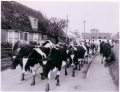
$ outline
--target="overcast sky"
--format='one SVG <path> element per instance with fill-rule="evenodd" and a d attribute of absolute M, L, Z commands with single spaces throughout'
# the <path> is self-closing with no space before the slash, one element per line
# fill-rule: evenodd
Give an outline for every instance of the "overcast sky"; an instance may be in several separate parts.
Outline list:
<path fill-rule="evenodd" d="M 45 2 L 39 1 L 16 1 L 18 2 L 36 10 L 40 10 L 41 12 L 42 13 L 48 17 L 48 18 L 55 17 L 61 18 L 65 19 L 68 13 L 69 25 L 69 29 L 67 29 L 71 31 L 78 30 L 80 31 L 78 32 L 84 32 L 84 29 L 83 20 L 86 20 L 86 32 L 89 32 L 90 29 L 99 29 L 100 32 L 104 32 L 106 33 L 110 32 L 111 33 L 115 33 L 119 31 L 119 7 L 117 2 L 92 2 L 94 1 L 88 2 L 84 2 L 80 1 L 76 2 L 73 1 L 69 2 L 65 1 L 67 2 L 58 1 L 60 2 L 47 1 Z"/>

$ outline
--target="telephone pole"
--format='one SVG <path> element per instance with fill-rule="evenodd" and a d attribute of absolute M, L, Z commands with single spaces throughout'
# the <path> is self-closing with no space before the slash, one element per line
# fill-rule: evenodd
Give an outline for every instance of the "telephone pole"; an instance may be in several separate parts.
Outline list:
<path fill-rule="evenodd" d="M 85 40 L 85 25 L 86 21 L 85 20 L 83 21 L 84 25 L 84 42 Z"/>
<path fill-rule="evenodd" d="M 66 32 L 66 44 L 67 42 L 67 37 L 68 25 L 68 13 L 67 15 L 67 21 Z"/>

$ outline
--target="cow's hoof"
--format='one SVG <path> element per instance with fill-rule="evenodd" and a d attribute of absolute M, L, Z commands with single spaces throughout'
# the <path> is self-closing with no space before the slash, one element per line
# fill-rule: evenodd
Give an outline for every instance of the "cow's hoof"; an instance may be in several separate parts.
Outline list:
<path fill-rule="evenodd" d="M 65 73 L 66 77 L 68 74 L 69 73 Z"/>
<path fill-rule="evenodd" d="M 88 61 L 85 63 L 88 64 Z"/>
<path fill-rule="evenodd" d="M 72 77 L 75 77 L 75 74 L 72 74 Z"/>
<path fill-rule="evenodd" d="M 60 82 L 59 84 L 57 81 L 56 86 L 60 86 Z"/>
<path fill-rule="evenodd" d="M 75 75 L 72 75 L 72 77 L 75 77 Z"/>
<path fill-rule="evenodd" d="M 57 80 L 59 76 L 60 75 L 56 75 L 55 80 Z"/>
<path fill-rule="evenodd" d="M 24 81 L 24 78 L 21 78 L 21 81 Z"/>
<path fill-rule="evenodd" d="M 11 67 L 12 71 L 13 70 L 17 68 Z"/>
<path fill-rule="evenodd" d="M 107 67 L 108 65 L 109 64 L 104 64 L 104 67 Z"/>
<path fill-rule="evenodd" d="M 45 91 L 46 92 L 47 92 L 51 89 L 49 89 L 49 84 L 47 84 Z"/>
<path fill-rule="evenodd" d="M 35 84 L 35 82 L 31 83 L 31 86 L 34 86 Z"/>

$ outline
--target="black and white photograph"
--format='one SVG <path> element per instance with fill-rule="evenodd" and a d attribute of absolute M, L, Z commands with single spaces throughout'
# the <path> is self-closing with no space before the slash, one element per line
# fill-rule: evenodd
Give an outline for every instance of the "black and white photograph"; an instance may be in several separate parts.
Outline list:
<path fill-rule="evenodd" d="M 120 35 L 119 28 L 119 1 L 85 1 L 70 0 L 60 1 L 39 1 L 29 0 L 25 1 L 19 0 L 14 1 L 1 1 L 1 45 L 1 88 L 0 86 L 1 91 L 30 91 L 49 92 L 49 91 L 70 92 L 119 92 L 119 39 Z"/>

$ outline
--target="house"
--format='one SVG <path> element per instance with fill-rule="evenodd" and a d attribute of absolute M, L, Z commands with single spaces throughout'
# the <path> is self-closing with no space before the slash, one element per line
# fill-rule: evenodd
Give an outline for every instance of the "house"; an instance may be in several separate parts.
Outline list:
<path fill-rule="evenodd" d="M 43 40 L 47 40 L 48 39 L 54 42 L 56 42 L 56 37 L 59 36 L 59 39 L 60 41 L 63 40 L 65 41 L 65 36 L 66 38 L 65 32 L 64 34 L 63 30 L 60 30 L 58 36 L 55 31 L 56 30 L 50 31 L 49 29 L 48 31 L 46 26 L 48 25 L 48 19 L 43 16 L 41 12 L 32 9 L 28 7 L 14 1 L 2 1 L 1 4 L 1 41 L 4 42 L 9 42 L 13 44 L 13 46 L 15 42 L 19 40 L 23 40 L 27 42 L 34 41 L 38 42 L 39 44 L 39 41 Z"/>
<path fill-rule="evenodd" d="M 47 39 L 46 35 L 45 37 L 44 34 L 46 32 L 42 32 L 45 30 L 41 30 L 39 27 L 39 22 L 45 22 L 46 20 L 46 18 L 38 11 L 32 9 L 28 7 L 18 3 L 14 1 L 2 1 L 1 4 L 1 42 L 11 42 L 13 45 L 16 41 L 20 40 L 24 40 L 28 42 L 31 41 L 35 41 L 39 42 L 39 40 L 43 39 Z"/>

